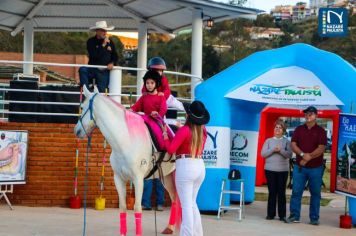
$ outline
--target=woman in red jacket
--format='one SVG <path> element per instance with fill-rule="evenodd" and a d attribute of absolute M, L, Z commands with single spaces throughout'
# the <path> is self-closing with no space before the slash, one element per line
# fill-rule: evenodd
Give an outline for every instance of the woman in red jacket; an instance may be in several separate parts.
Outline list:
<path fill-rule="evenodd" d="M 205 143 L 207 135 L 206 129 L 204 125 L 209 122 L 210 116 L 203 103 L 199 101 L 195 101 L 191 104 L 184 104 L 184 107 L 187 113 L 187 120 L 185 125 L 179 129 L 171 142 L 169 141 L 168 136 L 164 133 L 165 145 L 169 154 L 176 153 L 176 186 L 182 209 L 182 221 L 180 233 L 180 236 L 202 236 L 203 232 L 199 210 L 197 206 L 196 200 L 199 189 L 205 177 L 205 166 L 202 157 L 202 153 Z"/>

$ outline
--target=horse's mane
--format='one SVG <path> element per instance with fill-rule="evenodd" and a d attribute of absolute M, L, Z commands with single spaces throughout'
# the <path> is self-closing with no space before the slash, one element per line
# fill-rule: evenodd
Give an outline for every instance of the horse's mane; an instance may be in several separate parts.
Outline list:
<path fill-rule="evenodd" d="M 126 108 L 121 104 L 110 97 L 106 96 L 100 96 L 107 100 L 107 104 L 109 104 L 112 106 L 120 109 L 123 110 L 124 114 L 125 121 L 128 128 L 129 133 L 131 137 L 139 135 L 140 136 L 144 136 L 146 133 L 145 125 L 141 116 L 133 112 L 126 110 Z"/>

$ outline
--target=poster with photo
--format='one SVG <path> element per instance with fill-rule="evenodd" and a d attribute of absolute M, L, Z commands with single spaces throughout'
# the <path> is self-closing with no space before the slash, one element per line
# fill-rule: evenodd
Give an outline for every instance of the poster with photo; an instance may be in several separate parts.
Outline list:
<path fill-rule="evenodd" d="M 28 131 L 14 131 L 0 130 L 0 184 L 25 184 L 26 170 L 26 164 L 28 144 Z"/>
<path fill-rule="evenodd" d="M 336 191 L 350 196 L 356 197 L 356 114 L 340 114 L 339 121 L 339 130 L 338 143 L 337 156 L 336 179 Z"/>

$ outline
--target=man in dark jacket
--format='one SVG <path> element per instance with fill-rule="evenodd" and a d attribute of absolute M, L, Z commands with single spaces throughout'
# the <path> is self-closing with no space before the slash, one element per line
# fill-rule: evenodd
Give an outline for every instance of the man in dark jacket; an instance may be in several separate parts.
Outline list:
<path fill-rule="evenodd" d="M 96 33 L 94 37 L 89 38 L 87 42 L 87 48 L 89 59 L 88 65 L 104 65 L 108 68 L 94 68 L 82 67 L 79 69 L 80 81 L 81 86 L 86 85 L 88 89 L 90 83 L 93 83 L 93 78 L 100 92 L 105 92 L 105 89 L 108 88 L 110 75 L 110 71 L 116 63 L 118 59 L 118 57 L 114 43 L 109 38 L 107 35 L 107 30 L 113 30 L 115 26 L 109 26 L 108 28 L 106 21 L 98 21 L 95 26 L 90 28 L 90 30 L 95 30 Z"/>

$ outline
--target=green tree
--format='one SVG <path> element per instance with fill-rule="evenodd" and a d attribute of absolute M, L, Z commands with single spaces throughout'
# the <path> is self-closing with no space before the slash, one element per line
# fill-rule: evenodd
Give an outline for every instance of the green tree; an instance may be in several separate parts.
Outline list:
<path fill-rule="evenodd" d="M 262 14 L 258 15 L 256 20 L 254 21 L 254 25 L 257 27 L 275 27 L 274 18 L 273 16 L 265 14 Z"/>
<path fill-rule="evenodd" d="M 210 45 L 207 45 L 203 47 L 203 78 L 208 78 L 214 75 L 219 72 L 220 66 L 220 60 L 217 53 L 214 48 L 214 47 Z"/>
<path fill-rule="evenodd" d="M 116 48 L 116 51 L 118 55 L 118 60 L 117 64 L 119 65 L 123 65 L 125 64 L 124 51 L 124 46 L 118 37 L 111 37 L 111 39 L 114 43 Z"/>
<path fill-rule="evenodd" d="M 0 51 L 7 52 L 22 52 L 23 50 L 23 36 L 20 34 L 18 34 L 14 37 L 11 36 L 9 31 L 0 30 L 0 39 L 1 37 L 0 44 Z"/>
<path fill-rule="evenodd" d="M 294 33 L 296 30 L 296 25 L 290 20 L 285 20 L 277 22 L 276 21 L 276 25 L 281 28 L 282 31 L 290 33 Z"/>

